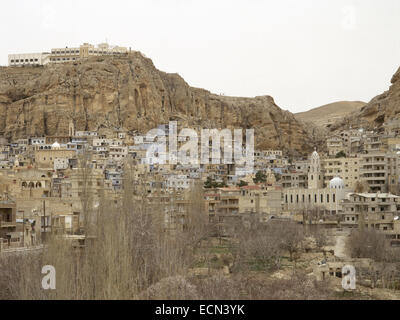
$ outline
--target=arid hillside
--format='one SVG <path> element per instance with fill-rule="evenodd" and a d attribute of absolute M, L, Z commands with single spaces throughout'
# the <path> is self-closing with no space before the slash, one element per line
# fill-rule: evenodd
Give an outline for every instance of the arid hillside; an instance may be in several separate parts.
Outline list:
<path fill-rule="evenodd" d="M 139 52 L 133 52 L 127 57 L 96 57 L 88 60 L 58 65 L 49 65 L 44 67 L 0 68 L 0 134 L 4 134 L 8 139 L 29 136 L 58 135 L 67 134 L 69 120 L 74 121 L 77 130 L 97 130 L 101 128 L 122 128 L 134 131 L 144 132 L 170 120 L 178 120 L 181 125 L 200 128 L 254 128 L 256 132 L 255 139 L 257 148 L 279 148 L 292 153 L 308 153 L 312 148 L 305 128 L 291 113 L 278 108 L 271 96 L 263 96 L 252 98 L 229 97 L 213 94 L 206 90 L 191 87 L 177 74 L 170 74 L 157 70 L 152 61 Z"/>
<path fill-rule="evenodd" d="M 360 110 L 367 103 L 359 101 L 339 101 L 315 108 L 308 111 L 295 114 L 296 119 L 305 122 L 310 122 L 317 126 L 321 127 L 325 127 L 328 125 L 340 120 L 351 113 Z"/>
<path fill-rule="evenodd" d="M 372 99 L 371 101 L 359 110 L 352 113 L 337 122 L 330 127 L 332 131 L 350 127 L 356 128 L 363 127 L 369 129 L 380 129 L 384 123 L 394 119 L 398 119 L 400 112 L 400 67 L 391 79 L 391 85 L 388 90 Z"/>

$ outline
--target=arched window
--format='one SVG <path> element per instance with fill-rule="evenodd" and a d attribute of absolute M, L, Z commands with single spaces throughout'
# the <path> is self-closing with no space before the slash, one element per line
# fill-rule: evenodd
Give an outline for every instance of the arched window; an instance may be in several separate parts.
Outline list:
<path fill-rule="evenodd" d="M 36 188 L 41 188 L 42 186 L 41 182 L 37 182 L 36 184 Z"/>
<path fill-rule="evenodd" d="M 33 182 L 30 182 L 29 184 L 29 188 L 34 188 L 35 187 Z"/>
<path fill-rule="evenodd" d="M 22 187 L 25 188 L 27 187 L 27 183 L 25 182 L 26 181 L 22 182 Z"/>

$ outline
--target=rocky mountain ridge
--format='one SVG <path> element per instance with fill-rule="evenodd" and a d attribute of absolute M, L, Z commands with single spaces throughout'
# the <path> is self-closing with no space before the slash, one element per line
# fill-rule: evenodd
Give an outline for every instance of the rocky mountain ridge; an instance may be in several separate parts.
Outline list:
<path fill-rule="evenodd" d="M 372 100 L 359 110 L 352 113 L 337 122 L 330 127 L 331 132 L 349 128 L 361 128 L 378 130 L 382 129 L 384 123 L 396 119 L 400 119 L 400 67 L 391 79 L 391 84 L 388 90 L 372 99 Z"/>
<path fill-rule="evenodd" d="M 270 96 L 247 98 L 220 96 L 203 89 L 190 87 L 178 74 L 165 73 L 156 69 L 152 61 L 139 52 L 133 52 L 126 57 L 95 57 L 77 62 L 39 67 L 0 67 L 0 133 L 10 140 L 29 136 L 58 135 L 67 135 L 69 120 L 73 121 L 77 130 L 98 130 L 102 128 L 122 128 L 143 133 L 171 120 L 177 120 L 180 126 L 199 128 L 254 128 L 256 148 L 282 149 L 293 154 L 300 153 L 304 154 L 312 150 L 308 134 L 304 127 L 290 112 L 281 110 Z"/>

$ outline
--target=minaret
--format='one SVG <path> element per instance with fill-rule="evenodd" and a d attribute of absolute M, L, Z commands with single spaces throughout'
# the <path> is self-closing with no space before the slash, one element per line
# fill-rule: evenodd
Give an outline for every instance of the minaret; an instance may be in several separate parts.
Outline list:
<path fill-rule="evenodd" d="M 310 167 L 308 175 L 308 188 L 311 189 L 318 189 L 323 188 L 323 177 L 321 168 L 320 159 L 319 155 L 316 150 L 311 154 L 311 159 Z"/>

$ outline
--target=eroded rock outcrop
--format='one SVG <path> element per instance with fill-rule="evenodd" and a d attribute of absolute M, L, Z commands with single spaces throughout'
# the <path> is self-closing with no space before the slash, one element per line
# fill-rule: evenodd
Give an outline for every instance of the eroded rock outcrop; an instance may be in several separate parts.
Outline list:
<path fill-rule="evenodd" d="M 227 97 L 213 94 L 206 90 L 191 87 L 177 74 L 169 74 L 157 70 L 150 59 L 146 58 L 139 52 L 134 52 L 126 57 L 97 57 L 84 61 L 59 65 L 49 65 L 44 67 L 0 68 L 0 131 L 8 138 L 16 138 L 29 136 L 58 135 L 67 134 L 69 120 L 73 120 L 77 130 L 97 130 L 102 127 L 115 128 L 122 128 L 144 132 L 170 120 L 177 120 L 184 126 L 207 128 L 254 128 L 256 132 L 256 148 L 277 148 L 296 153 L 307 153 L 313 148 L 308 142 L 308 136 L 302 124 L 298 122 L 290 112 L 281 110 L 270 96 L 264 96 L 252 98 Z"/>
<path fill-rule="evenodd" d="M 360 110 L 355 112 L 334 124 L 331 128 L 331 130 L 337 130 L 350 127 L 357 128 L 361 127 L 369 129 L 380 129 L 384 123 L 394 119 L 400 119 L 400 67 L 391 79 L 391 84 L 390 89 L 375 97 L 365 106 Z"/>

